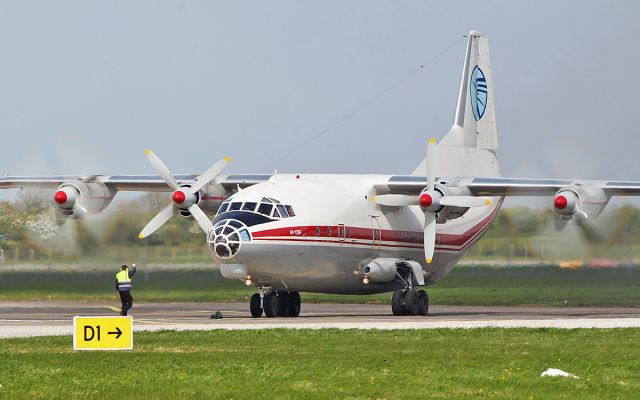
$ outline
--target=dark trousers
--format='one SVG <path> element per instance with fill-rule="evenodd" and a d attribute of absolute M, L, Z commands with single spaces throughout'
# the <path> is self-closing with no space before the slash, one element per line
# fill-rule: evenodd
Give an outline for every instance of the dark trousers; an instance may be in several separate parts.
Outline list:
<path fill-rule="evenodd" d="M 122 308 L 122 315 L 126 316 L 129 309 L 132 307 L 133 303 L 133 298 L 130 291 L 119 291 L 119 293 L 122 305 L 121 310 Z"/>

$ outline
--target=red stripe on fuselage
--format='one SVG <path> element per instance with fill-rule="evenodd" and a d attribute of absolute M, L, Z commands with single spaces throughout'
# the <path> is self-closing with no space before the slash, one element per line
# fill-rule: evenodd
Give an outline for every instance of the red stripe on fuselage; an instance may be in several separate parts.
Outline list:
<path fill-rule="evenodd" d="M 345 226 L 345 239 L 340 239 L 338 225 L 330 226 L 297 226 L 277 228 L 253 232 L 252 236 L 254 240 L 265 240 L 282 241 L 356 244 L 378 245 L 378 240 L 373 238 L 374 229 L 349 226 Z M 451 246 L 463 248 L 473 241 L 476 236 L 486 229 L 500 207 L 496 207 L 486 218 L 462 234 L 436 234 L 436 249 L 448 250 L 438 246 Z M 406 245 L 395 245 L 380 243 L 384 247 L 396 247 L 422 249 L 422 246 L 408 246 L 408 244 L 423 244 L 423 232 L 388 230 L 381 230 L 381 242 L 390 242 L 402 243 Z M 367 243 L 358 243 L 353 240 L 363 240 Z"/>

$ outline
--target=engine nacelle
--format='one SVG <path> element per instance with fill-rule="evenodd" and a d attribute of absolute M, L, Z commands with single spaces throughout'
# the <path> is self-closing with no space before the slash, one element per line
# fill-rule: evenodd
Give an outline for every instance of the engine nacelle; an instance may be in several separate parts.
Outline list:
<path fill-rule="evenodd" d="M 394 281 L 398 275 L 405 276 L 411 275 L 418 285 L 424 285 L 424 272 L 421 265 L 417 262 L 413 260 L 409 260 L 393 258 L 377 258 L 367 262 L 361 270 L 363 276 L 363 283 L 368 284 L 371 282 L 378 283 L 385 283 Z"/>
<path fill-rule="evenodd" d="M 204 187 L 199 193 L 199 197 L 198 204 L 201 209 L 208 211 L 217 211 L 221 204 L 230 194 L 226 191 L 222 185 L 218 184 L 209 184 Z"/>
<path fill-rule="evenodd" d="M 571 189 L 562 189 L 557 192 L 554 198 L 553 202 L 555 210 L 559 215 L 573 217 L 579 209 L 580 199 L 579 195 Z"/>
<path fill-rule="evenodd" d="M 565 223 L 575 218 L 578 223 L 582 223 L 591 217 L 596 217 L 603 212 L 610 198 L 601 188 L 593 187 L 588 187 L 578 184 L 562 188 L 555 194 L 553 202 L 554 209 L 561 221 Z M 561 223 L 556 226 L 560 228 L 565 225 Z"/>
<path fill-rule="evenodd" d="M 372 260 L 362 269 L 362 273 L 372 282 L 389 282 L 394 280 L 396 276 L 397 271 L 397 267 L 396 265 L 397 259 L 387 258 L 377 258 Z"/>
<path fill-rule="evenodd" d="M 72 182 L 66 182 L 59 186 L 53 197 L 53 199 L 58 211 L 65 217 L 82 218 L 88 215 L 94 215 L 104 210 L 112 201 L 116 193 L 115 191 L 111 190 L 104 184 L 95 182 L 88 183 L 77 181 Z"/>
<path fill-rule="evenodd" d="M 216 211 L 220 205 L 229 195 L 221 184 L 208 184 L 195 194 L 192 194 L 190 190 L 190 185 L 184 185 L 179 189 L 173 192 L 172 196 L 172 200 L 179 210 L 179 215 L 190 220 L 192 217 L 188 209 L 194 203 L 198 205 L 202 210 L 209 211 Z"/>

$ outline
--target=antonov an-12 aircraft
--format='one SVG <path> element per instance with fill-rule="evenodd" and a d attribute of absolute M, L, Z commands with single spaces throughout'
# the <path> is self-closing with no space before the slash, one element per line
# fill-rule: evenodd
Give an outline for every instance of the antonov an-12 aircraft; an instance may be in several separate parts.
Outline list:
<path fill-rule="evenodd" d="M 468 40 L 452 128 L 438 145 L 433 138 L 426 145 L 426 158 L 410 175 L 315 175 L 309 174 L 221 175 L 230 158 L 219 160 L 201 175 L 174 175 L 154 153 L 147 149 L 147 158 L 158 175 L 89 175 L 48 177 L 22 176 L 0 177 L 0 188 L 56 188 L 53 200 L 59 218 L 79 218 L 104 211 L 118 191 L 171 192 L 171 202 L 142 229 L 139 238 L 148 237 L 175 215 L 195 220 L 204 232 L 211 255 L 225 278 L 240 280 L 258 289 L 249 302 L 252 317 L 298 317 L 301 307 L 300 292 L 348 294 L 367 294 L 393 292 L 391 309 L 394 315 L 428 315 L 428 294 L 419 287 L 436 283 L 450 271 L 465 253 L 487 230 L 506 196 L 551 196 L 555 213 L 556 228 L 561 229 L 572 220 L 578 223 L 599 215 L 613 196 L 640 195 L 640 182 L 624 182 L 560 179 L 502 178 L 496 153 L 498 146 L 488 39 L 480 33 L 471 30 Z M 218 211 L 211 220 L 203 210 Z"/>

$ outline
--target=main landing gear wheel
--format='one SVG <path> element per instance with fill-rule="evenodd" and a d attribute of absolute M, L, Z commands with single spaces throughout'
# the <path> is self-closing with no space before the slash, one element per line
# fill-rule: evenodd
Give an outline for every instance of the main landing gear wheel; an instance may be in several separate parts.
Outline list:
<path fill-rule="evenodd" d="M 264 310 L 265 314 L 268 318 L 272 318 L 277 316 L 279 307 L 278 308 L 279 303 L 278 298 L 274 292 L 272 292 L 264 296 Z"/>
<path fill-rule="evenodd" d="M 301 300 L 300 296 L 298 292 L 293 292 L 289 294 L 289 316 L 292 317 L 298 317 L 300 313 L 301 307 Z"/>
<path fill-rule="evenodd" d="M 393 316 L 411 315 L 413 316 L 418 315 L 425 316 L 428 314 L 429 302 L 427 292 L 423 290 L 408 289 L 410 290 L 397 290 L 393 292 L 391 304 Z"/>
<path fill-rule="evenodd" d="M 301 307 L 301 303 L 300 296 L 298 292 L 288 292 L 278 291 L 278 317 L 298 317 L 300 312 Z"/>
<path fill-rule="evenodd" d="M 417 290 L 412 289 L 406 291 L 405 298 L 405 310 L 407 315 L 413 316 L 418 315 L 418 294 Z"/>
<path fill-rule="evenodd" d="M 404 315 L 404 291 L 400 290 L 397 290 L 393 292 L 391 305 L 392 307 L 392 312 L 394 316 L 399 316 Z"/>
<path fill-rule="evenodd" d="M 290 297 L 289 293 L 285 292 L 279 292 L 277 293 L 278 301 L 278 314 L 277 312 L 278 317 L 288 317 L 289 315 L 289 297 Z"/>
<path fill-rule="evenodd" d="M 269 318 L 276 317 L 298 317 L 301 309 L 301 301 L 299 293 L 297 292 L 272 291 L 264 296 L 262 307 L 261 308 L 260 293 L 253 294 L 250 301 L 250 309 L 252 317 L 257 318 L 261 317 L 263 312 Z"/>
<path fill-rule="evenodd" d="M 428 315 L 429 301 L 427 292 L 423 290 L 419 290 L 421 291 L 418 291 L 418 315 L 424 316 Z"/>
<path fill-rule="evenodd" d="M 263 310 L 261 304 L 260 293 L 256 293 L 251 296 L 250 303 L 250 308 L 251 314 L 253 318 L 259 318 L 262 316 Z"/>

